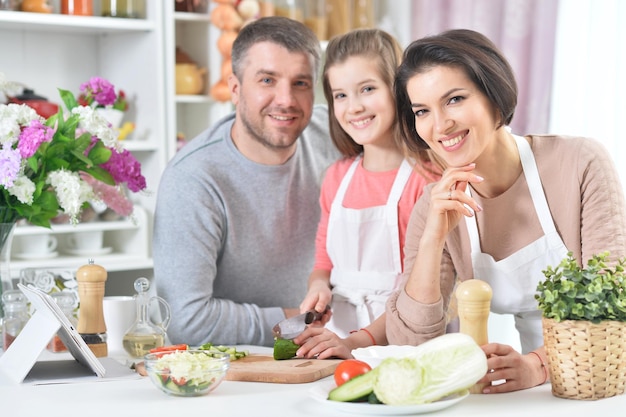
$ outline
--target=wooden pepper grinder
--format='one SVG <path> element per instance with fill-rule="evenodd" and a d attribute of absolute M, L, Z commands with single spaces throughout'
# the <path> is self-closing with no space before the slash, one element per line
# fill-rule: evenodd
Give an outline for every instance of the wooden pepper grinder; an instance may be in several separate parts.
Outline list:
<path fill-rule="evenodd" d="M 457 300 L 460 325 L 460 332 L 471 336 L 479 346 L 481 346 L 488 343 L 488 321 L 492 296 L 492 289 L 486 282 L 475 279 L 464 281 L 458 285 L 455 293 Z M 470 393 L 481 393 L 486 384 L 477 384 L 470 388 Z"/>
<path fill-rule="evenodd" d="M 80 267 L 76 274 L 80 304 L 78 323 L 78 332 L 96 357 L 106 357 L 108 354 L 106 339 L 106 328 L 103 311 L 103 301 L 105 290 L 105 285 L 107 278 L 107 272 L 102 266 L 94 264 L 94 259 L 89 259 L 88 264 Z"/>

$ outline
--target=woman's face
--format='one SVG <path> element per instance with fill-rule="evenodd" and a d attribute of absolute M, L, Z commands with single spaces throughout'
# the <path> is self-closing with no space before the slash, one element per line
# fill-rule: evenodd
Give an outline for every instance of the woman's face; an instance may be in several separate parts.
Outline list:
<path fill-rule="evenodd" d="M 345 132 L 357 143 L 364 146 L 372 144 L 385 145 L 393 142 L 392 129 L 395 118 L 395 103 L 390 87 L 380 75 L 379 68 L 375 59 L 358 56 L 354 56 L 341 63 L 331 66 L 327 71 L 328 80 L 331 87 L 333 99 L 334 115 Z"/>
<path fill-rule="evenodd" d="M 495 135 L 497 123 L 495 109 L 487 98 L 466 75 L 464 71 L 456 67 L 436 66 L 424 72 L 415 75 L 407 82 L 407 91 L 415 118 L 416 130 L 420 137 L 426 141 L 430 148 L 450 166 L 463 166 L 476 161 L 495 146 Z"/>

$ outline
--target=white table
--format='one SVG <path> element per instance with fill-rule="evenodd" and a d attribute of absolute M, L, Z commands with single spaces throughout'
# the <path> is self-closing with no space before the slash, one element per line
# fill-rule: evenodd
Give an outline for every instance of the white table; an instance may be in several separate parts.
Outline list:
<path fill-rule="evenodd" d="M 310 391 L 316 384 L 330 384 L 331 376 L 320 381 L 304 384 L 279 384 L 225 381 L 206 397 L 184 398 L 169 396 L 160 391 L 146 378 L 105 382 L 91 382 L 50 385 L 13 385 L 0 387 L 0 415 L 14 417 L 64 417 L 80 415 L 85 417 L 170 416 L 269 417 L 330 416 L 346 417 L 352 415 L 334 409 L 311 398 Z M 472 395 L 450 408 L 426 415 L 431 416 L 485 417 L 534 416 L 540 417 L 579 416 L 603 417 L 613 415 L 622 415 L 626 406 L 626 395 L 595 401 L 581 401 L 561 399 L 551 395 L 550 384 L 509 394 Z M 265 347 L 257 352 L 268 352 Z"/>

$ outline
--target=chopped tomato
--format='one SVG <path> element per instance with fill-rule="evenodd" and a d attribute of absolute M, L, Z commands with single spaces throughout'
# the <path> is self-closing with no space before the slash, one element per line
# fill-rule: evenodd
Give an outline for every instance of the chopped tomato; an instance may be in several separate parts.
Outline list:
<path fill-rule="evenodd" d="M 185 344 L 176 344 L 178 345 L 161 346 L 163 347 L 154 348 L 149 350 L 150 353 L 154 353 L 167 352 L 181 350 L 187 350 L 189 345 Z"/>
<path fill-rule="evenodd" d="M 172 378 L 172 381 L 177 385 L 181 386 L 186 384 L 187 382 L 186 378 L 185 377 L 181 377 L 179 378 Z"/>
<path fill-rule="evenodd" d="M 339 364 L 335 370 L 334 375 L 334 379 L 337 386 L 339 386 L 351 379 L 359 375 L 364 374 L 370 371 L 371 367 L 365 362 L 354 359 L 348 359 L 343 361 Z"/>

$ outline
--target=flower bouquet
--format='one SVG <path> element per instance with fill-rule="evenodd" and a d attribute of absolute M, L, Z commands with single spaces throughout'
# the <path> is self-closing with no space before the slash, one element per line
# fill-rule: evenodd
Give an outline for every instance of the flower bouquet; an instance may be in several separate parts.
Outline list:
<path fill-rule="evenodd" d="M 106 120 L 96 112 L 92 105 L 81 105 L 71 92 L 59 88 L 61 98 L 67 109 L 66 115 L 61 108 L 58 113 L 46 119 L 42 118 L 31 108 L 25 105 L 9 104 L 0 104 L 0 223 L 11 224 L 22 218 L 34 225 L 50 227 L 50 220 L 63 212 L 67 214 L 72 224 L 76 224 L 82 209 L 91 201 L 101 201 L 105 198 L 112 203 L 110 207 L 125 216 L 132 214 L 132 204 L 127 200 L 126 191 L 138 192 L 147 188 L 139 163 L 130 152 L 123 148 L 114 130 Z M 112 92 L 112 87 L 108 81 L 95 77 L 98 83 L 83 84 L 84 103 L 124 103 Z"/>

